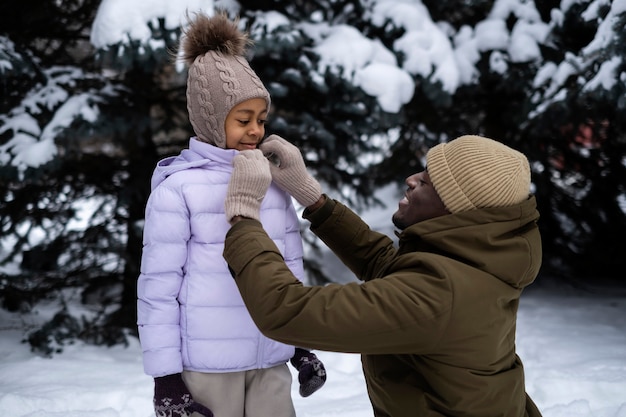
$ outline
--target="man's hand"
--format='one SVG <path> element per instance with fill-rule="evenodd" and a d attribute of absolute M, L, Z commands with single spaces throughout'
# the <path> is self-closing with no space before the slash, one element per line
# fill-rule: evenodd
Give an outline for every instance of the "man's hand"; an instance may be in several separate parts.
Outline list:
<path fill-rule="evenodd" d="M 298 203 L 305 207 L 311 206 L 318 202 L 322 196 L 321 187 L 318 181 L 313 178 L 307 171 L 303 158 L 299 149 L 282 138 L 276 135 L 271 135 L 258 146 L 271 163 L 270 167 L 272 178 L 277 185 L 295 198 Z"/>
<path fill-rule="evenodd" d="M 269 163 L 259 149 L 242 151 L 233 158 L 233 172 L 231 176 L 225 201 L 225 210 L 227 221 L 232 224 L 235 217 L 240 216 L 255 219 L 260 221 L 260 205 L 271 183 L 271 176 Z"/>

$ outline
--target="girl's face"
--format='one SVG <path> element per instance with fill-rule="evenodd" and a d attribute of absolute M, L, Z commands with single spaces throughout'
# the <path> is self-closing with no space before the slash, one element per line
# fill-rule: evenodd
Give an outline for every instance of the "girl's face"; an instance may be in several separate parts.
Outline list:
<path fill-rule="evenodd" d="M 253 98 L 240 103 L 231 109 L 225 120 L 226 149 L 235 149 L 240 151 L 245 150 L 256 149 L 258 145 L 265 135 L 265 125 L 268 111 L 266 101 L 261 98 Z"/>

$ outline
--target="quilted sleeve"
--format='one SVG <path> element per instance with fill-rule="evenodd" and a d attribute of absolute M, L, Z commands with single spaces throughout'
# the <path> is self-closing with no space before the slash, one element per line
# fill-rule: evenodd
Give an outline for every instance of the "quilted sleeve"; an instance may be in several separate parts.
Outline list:
<path fill-rule="evenodd" d="M 147 374 L 155 377 L 182 372 L 180 320 L 180 310 L 177 298 L 181 288 L 183 277 L 183 269 L 187 256 L 187 244 L 190 238 L 190 224 L 188 210 L 181 190 L 160 184 L 152 193 L 147 203 L 145 221 L 140 275 L 138 279 L 137 291 L 138 299 L 137 304 L 138 328 L 143 354 L 144 369 Z"/>

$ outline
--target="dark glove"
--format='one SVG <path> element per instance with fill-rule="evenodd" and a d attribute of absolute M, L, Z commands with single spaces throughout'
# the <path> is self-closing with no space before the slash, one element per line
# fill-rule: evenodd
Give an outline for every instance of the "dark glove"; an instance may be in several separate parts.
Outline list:
<path fill-rule="evenodd" d="M 291 358 L 290 362 L 298 372 L 298 380 L 300 385 L 299 392 L 302 397 L 308 397 L 323 386 L 326 380 L 326 372 L 323 363 L 318 359 L 316 355 L 309 351 L 301 348 L 296 348 L 294 356 Z"/>
<path fill-rule="evenodd" d="M 157 417 L 183 417 L 190 416 L 194 411 L 205 417 L 212 417 L 214 416 L 210 409 L 194 401 L 182 378 L 181 373 L 154 378 L 155 386 L 154 397 L 153 401 L 155 412 Z"/>

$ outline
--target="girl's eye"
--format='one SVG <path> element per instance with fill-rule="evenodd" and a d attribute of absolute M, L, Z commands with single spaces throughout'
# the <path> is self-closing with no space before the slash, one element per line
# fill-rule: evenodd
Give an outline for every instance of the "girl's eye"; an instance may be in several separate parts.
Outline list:
<path fill-rule="evenodd" d="M 244 125 L 250 122 L 248 121 L 250 120 L 238 120 L 238 122 Z"/>

